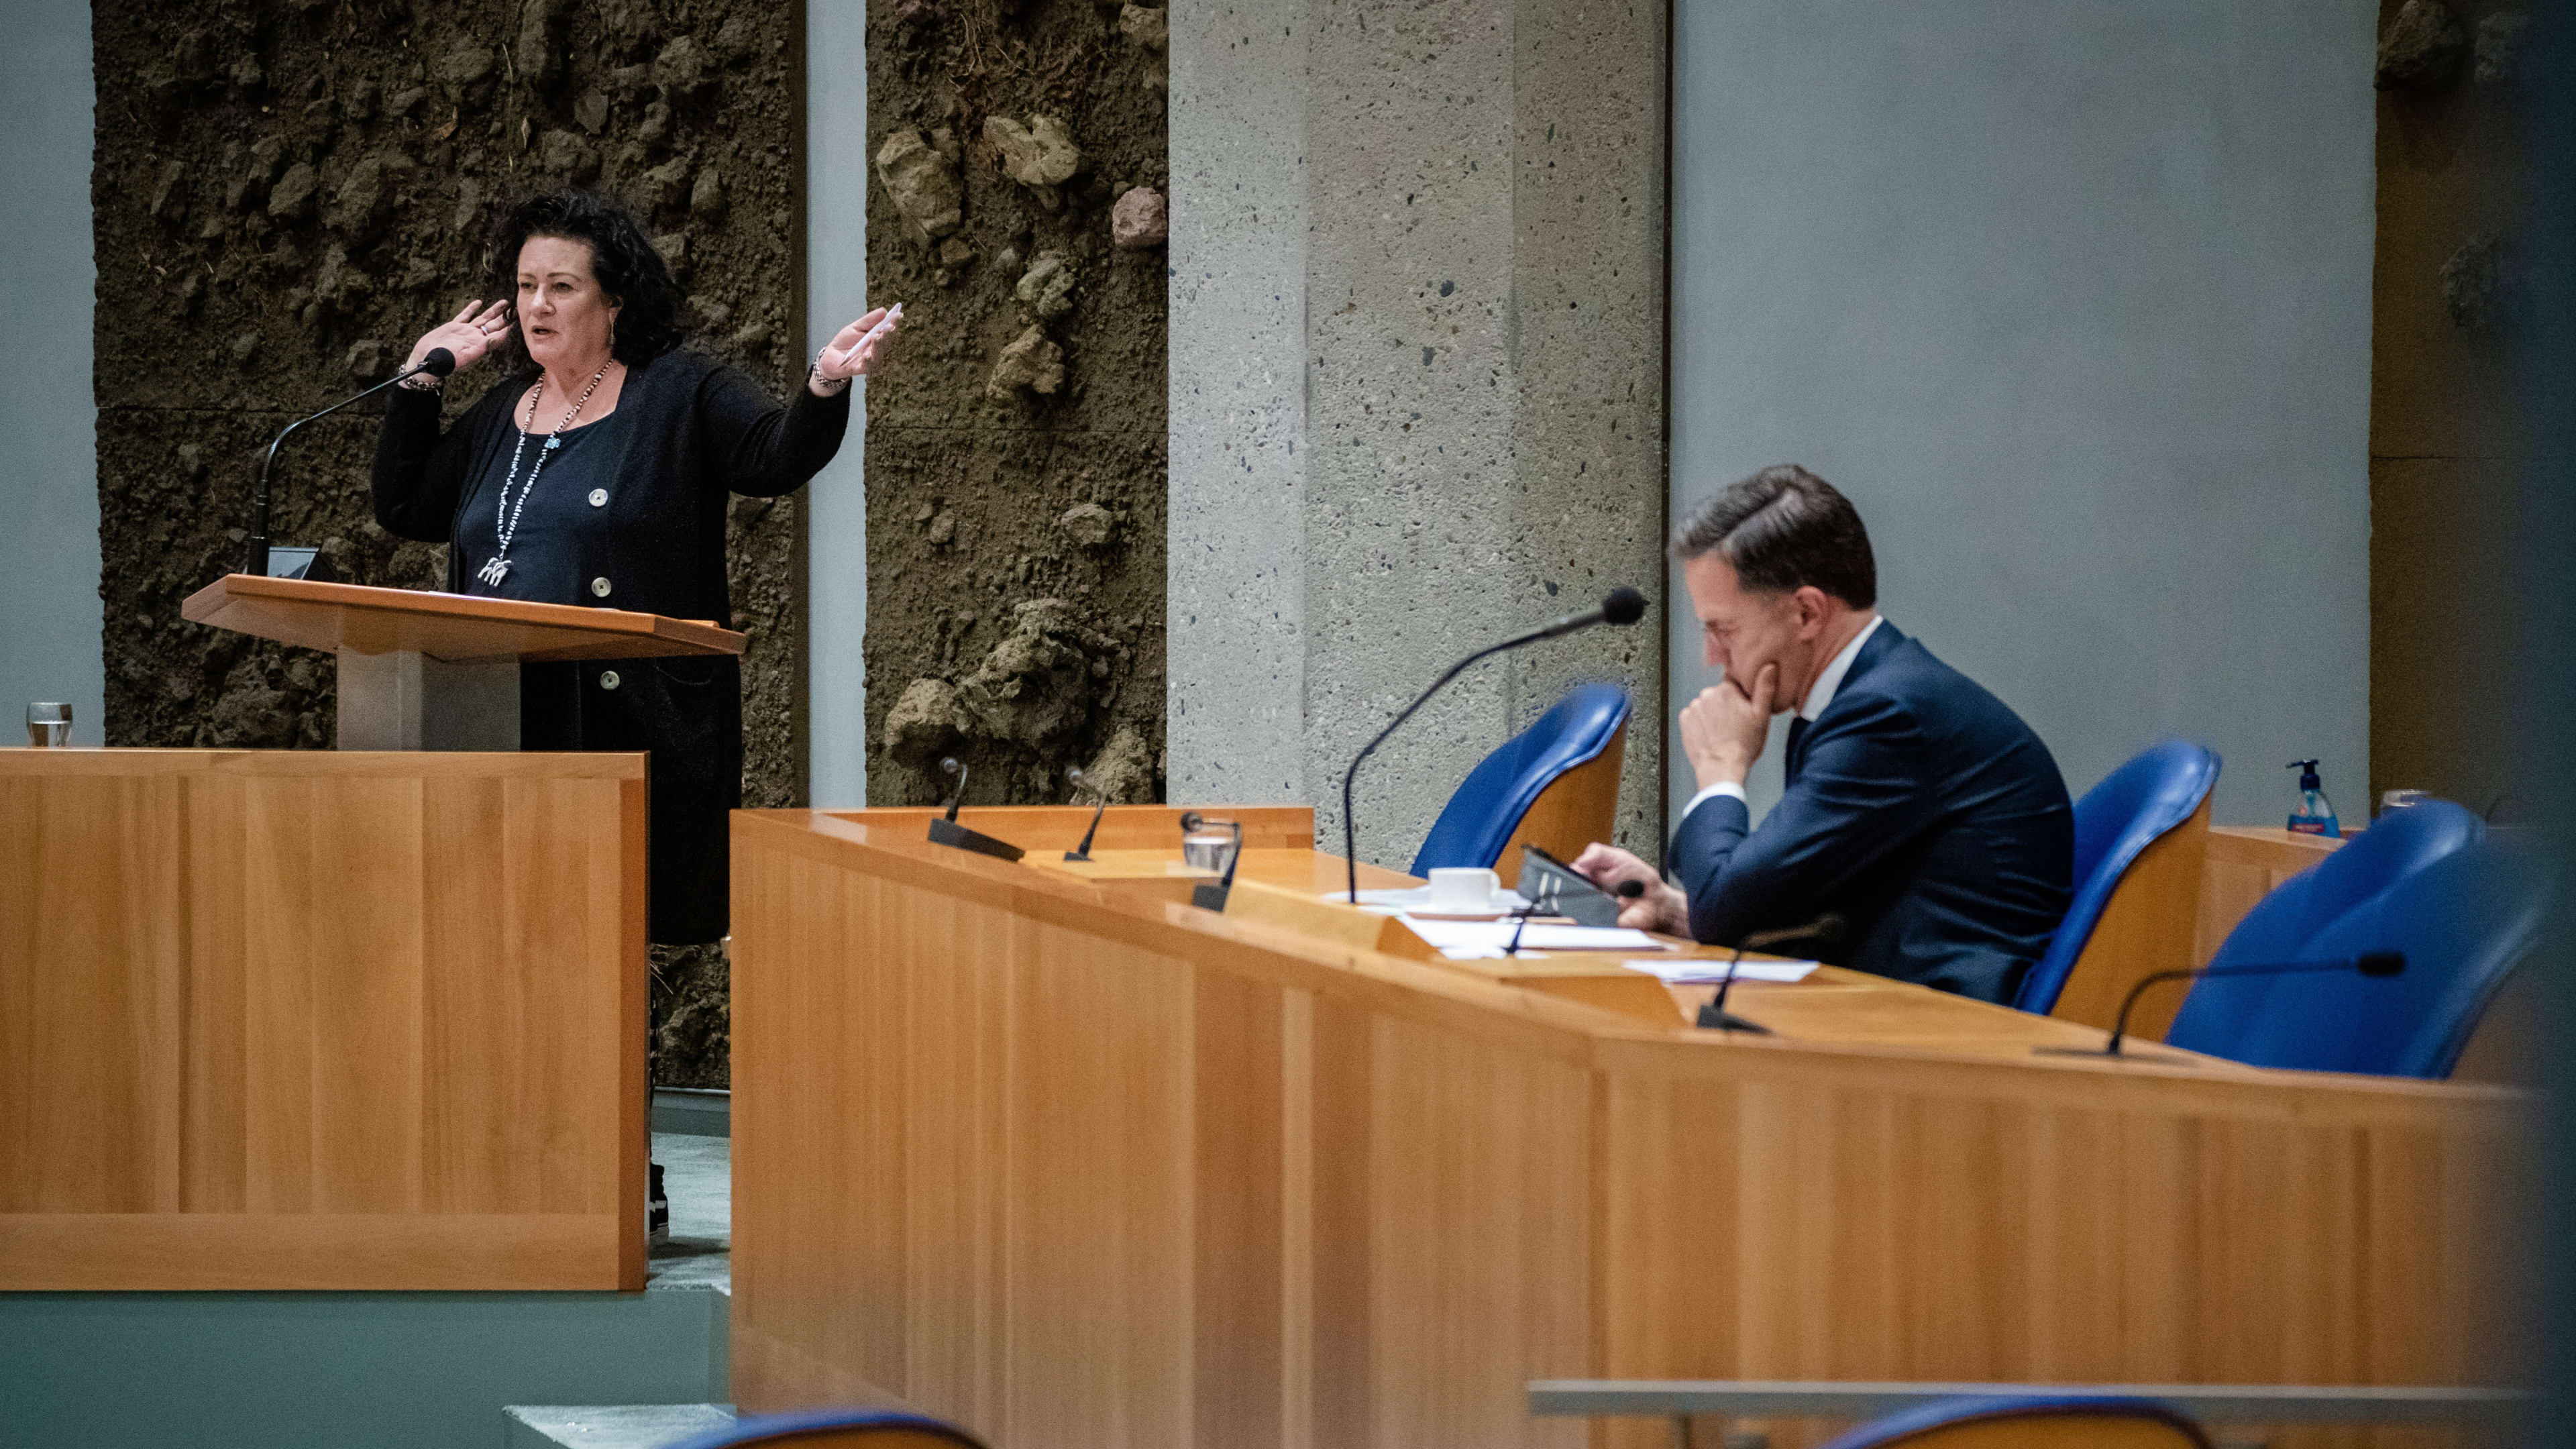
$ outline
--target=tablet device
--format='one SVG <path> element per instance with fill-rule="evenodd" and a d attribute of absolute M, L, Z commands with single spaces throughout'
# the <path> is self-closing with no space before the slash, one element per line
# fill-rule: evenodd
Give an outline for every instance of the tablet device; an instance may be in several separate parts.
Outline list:
<path fill-rule="evenodd" d="M 1521 873 L 1516 887 L 1520 894 L 1532 902 L 1535 913 L 1562 915 L 1584 926 L 1616 926 L 1623 902 L 1599 889 L 1572 868 L 1534 844 L 1524 843 Z"/>

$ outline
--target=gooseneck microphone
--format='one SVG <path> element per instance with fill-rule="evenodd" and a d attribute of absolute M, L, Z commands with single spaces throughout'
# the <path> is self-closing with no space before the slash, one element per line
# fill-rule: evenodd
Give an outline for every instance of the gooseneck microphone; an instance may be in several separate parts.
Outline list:
<path fill-rule="evenodd" d="M 449 348 L 432 348 L 419 363 L 398 371 L 395 375 L 350 397 L 291 423 L 277 435 L 265 451 L 252 502 L 252 513 L 243 572 L 255 576 L 266 576 L 270 561 L 271 474 L 281 445 L 295 430 L 422 373 L 445 378 L 455 370 L 456 360 Z"/>
<path fill-rule="evenodd" d="M 955 778 L 955 791 L 946 802 L 944 815 L 932 819 L 928 831 L 929 841 L 1007 861 L 1019 861 L 1025 853 L 1021 848 L 959 824 L 957 818 L 968 775 L 967 765 L 957 757 L 944 757 L 939 762 L 940 771 Z"/>
<path fill-rule="evenodd" d="M 1751 933 L 1740 939 L 1713 1000 L 1702 1008 L 1695 1025 L 1730 1031 L 1748 1031 L 1758 1034 L 1769 1034 L 1769 1029 L 1727 1012 L 1724 1008 L 1744 955 L 1748 950 L 1761 949 L 1795 940 L 1813 940 L 1827 945 L 1842 939 L 1848 924 L 1840 913 L 1826 912 L 1804 925 Z"/>
<path fill-rule="evenodd" d="M 1643 593 L 1623 586 L 1610 592 L 1599 606 L 1556 619 L 1536 630 L 1478 650 L 1452 666 L 1373 738 L 1354 758 L 1345 774 L 1342 792 L 1348 903 L 1357 906 L 1355 827 L 1353 816 L 1353 787 L 1358 767 L 1387 739 L 1444 686 L 1471 665 L 1493 655 L 1602 624 L 1630 626 L 1642 619 L 1648 605 Z"/>
<path fill-rule="evenodd" d="M 2098 1048 L 2044 1046 L 2033 1049 L 2040 1054 L 2122 1058 L 2130 1011 L 2148 988 L 2163 982 L 2214 977 L 2240 977 L 2355 972 L 2366 977 L 2383 978 L 2401 975 L 2406 963 L 2404 953 L 2396 951 L 2378 951 L 2320 961 L 2257 963 L 2159 971 L 2140 978 L 2125 997 L 2105 1046 Z"/>
<path fill-rule="evenodd" d="M 1108 801 L 1105 794 L 1096 792 L 1095 813 L 1078 847 L 1064 853 L 1064 860 L 1071 862 L 1087 862 L 1091 860 L 1090 852 Z M 1078 766 L 1068 767 L 1067 776 L 1074 790 L 1080 790 L 1087 782 L 1085 772 Z"/>

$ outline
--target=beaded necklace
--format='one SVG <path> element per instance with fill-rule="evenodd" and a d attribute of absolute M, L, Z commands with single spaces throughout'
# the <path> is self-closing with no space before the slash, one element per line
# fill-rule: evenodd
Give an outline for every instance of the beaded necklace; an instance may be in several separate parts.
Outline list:
<path fill-rule="evenodd" d="M 561 445 L 560 434 L 571 426 L 611 364 L 606 360 L 552 432 L 548 434 L 514 505 L 511 495 L 537 405 L 544 388 L 543 376 L 531 395 L 519 430 L 519 436 L 498 502 L 496 519 L 500 550 L 478 571 L 477 577 L 490 586 L 499 587 L 510 569 L 508 554 L 517 530 L 519 516 L 548 456 Z"/>

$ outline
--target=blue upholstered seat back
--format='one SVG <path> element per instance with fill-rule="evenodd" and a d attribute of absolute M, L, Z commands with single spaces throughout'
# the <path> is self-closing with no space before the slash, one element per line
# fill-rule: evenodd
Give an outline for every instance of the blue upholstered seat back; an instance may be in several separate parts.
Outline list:
<path fill-rule="evenodd" d="M 1409 873 L 1421 877 L 1434 867 L 1495 867 L 1514 830 L 1545 788 L 1567 772 L 1601 755 L 1624 724 L 1630 707 L 1627 691 L 1616 684 L 1597 683 L 1578 686 L 1532 725 L 1485 757 L 1453 794 L 1412 863 Z"/>
<path fill-rule="evenodd" d="M 2187 1009 L 2212 987 L 2265 986 L 2262 993 L 2234 993 L 2230 1016 L 2196 1010 L 2167 1034 L 2172 1044 L 2262 1066 L 2435 1078 L 2447 1077 L 2490 999 L 2539 938 L 2547 881 L 2533 853 L 2490 834 L 2419 866 L 2342 913 L 2314 934 L 2291 958 L 2335 963 L 2386 950 L 2404 954 L 2404 970 L 2396 976 L 2373 978 L 2353 972 L 2197 982 Z"/>
<path fill-rule="evenodd" d="M 875 1408 L 825 1408 L 746 1417 L 727 1428 L 710 1430 L 671 1445 L 669 1449 L 748 1449 L 752 1446 L 843 1446 L 882 1445 L 889 1449 L 984 1449 L 979 1441 L 960 1427 L 922 1414 Z"/>
<path fill-rule="evenodd" d="M 2132 758 L 2087 792 L 2074 806 L 2073 895 L 2067 912 L 2047 951 L 2026 976 L 2015 1004 L 2024 1010 L 2045 1015 L 2054 1006 L 2108 902 L 2129 867 L 2158 838 L 2188 820 L 2211 790 L 2221 768 L 2218 755 L 2201 746 L 2178 740 L 2160 743 Z"/>
<path fill-rule="evenodd" d="M 1996 1394 L 1950 1398 L 1895 1412 L 1857 1427 L 1832 1440 L 1824 1449 L 1895 1449 L 1940 1434 L 1939 1443 L 1962 1448 L 1987 1441 L 1971 1427 L 1993 1425 L 1996 1446 L 2086 1442 L 2085 1429 L 2113 1424 L 2162 1427 L 2176 1449 L 2208 1449 L 2209 1441 L 2195 1424 L 2163 1405 L 2143 1398 Z M 2044 1436 L 2032 1433 L 2033 1421 L 2055 1421 L 2053 1433 Z"/>
<path fill-rule="evenodd" d="M 2320 863 L 2276 887 L 2238 923 L 2209 964 L 2226 965 L 2311 959 L 2310 942 L 2340 916 L 2408 875 L 2480 840 L 2486 829 L 2476 815 L 2451 801 L 2427 800 L 2415 806 L 2386 813 Z M 2240 1034 L 2255 1029 L 2276 989 L 2314 982 L 2308 977 L 2256 977 L 2232 980 L 2213 978 L 2195 984 L 2167 1033 L 2167 1041 L 2224 1056 L 2235 1056 Z"/>

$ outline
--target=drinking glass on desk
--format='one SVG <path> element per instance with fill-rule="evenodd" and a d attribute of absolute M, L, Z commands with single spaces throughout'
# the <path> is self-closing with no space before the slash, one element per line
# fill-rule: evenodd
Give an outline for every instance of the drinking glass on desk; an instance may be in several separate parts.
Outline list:
<path fill-rule="evenodd" d="M 1182 818 L 1184 862 L 1191 868 L 1224 875 L 1239 845 L 1241 830 L 1236 822 L 1207 819 L 1189 811 Z"/>
<path fill-rule="evenodd" d="M 30 747 L 60 747 L 68 745 L 73 713 L 69 704 L 57 702 L 29 703 L 27 711 L 29 743 Z"/>

